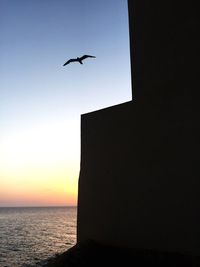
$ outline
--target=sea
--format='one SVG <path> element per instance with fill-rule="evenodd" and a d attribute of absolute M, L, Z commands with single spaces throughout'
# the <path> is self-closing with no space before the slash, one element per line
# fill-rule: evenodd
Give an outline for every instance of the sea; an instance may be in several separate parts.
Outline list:
<path fill-rule="evenodd" d="M 37 267 L 44 266 L 49 259 L 67 250 L 76 243 L 76 231 L 77 207 L 18 207 L 12 208 L 8 208 L 0 208 L 0 267 Z"/>

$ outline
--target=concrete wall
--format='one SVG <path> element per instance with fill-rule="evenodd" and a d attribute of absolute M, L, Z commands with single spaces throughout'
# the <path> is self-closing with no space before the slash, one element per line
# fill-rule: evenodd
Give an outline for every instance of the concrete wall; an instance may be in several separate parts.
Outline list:
<path fill-rule="evenodd" d="M 81 168 L 79 182 L 78 211 L 78 224 L 77 233 L 78 242 L 91 239 L 107 244 L 122 246 L 184 252 L 200 255 L 200 201 L 199 138 L 200 128 L 199 117 L 200 113 L 199 98 L 199 80 L 196 67 L 198 56 L 197 45 L 199 41 L 196 34 L 199 21 L 195 15 L 196 10 L 192 3 L 185 6 L 172 5 L 172 1 L 159 3 L 159 1 L 136 0 L 129 3 L 133 93 L 134 101 L 91 113 L 82 115 L 81 124 Z M 182 54 L 187 45 L 190 49 Z M 185 32 L 185 42 L 183 42 L 183 32 Z M 163 34 L 164 30 L 170 36 Z M 192 54 L 192 59 L 189 54 L 189 50 Z"/>
<path fill-rule="evenodd" d="M 200 84 L 199 75 L 199 53 L 200 39 L 199 35 L 200 25 L 200 20 L 198 12 L 197 2 L 193 1 L 163 0 L 164 1 L 154 0 L 129 0 L 129 9 L 131 52 L 133 91 L 133 96 L 139 101 L 144 100 L 148 102 L 153 101 L 158 98 L 162 101 L 167 101 L 172 98 L 178 101 L 180 97 L 189 96 L 200 96 L 200 92 L 199 88 Z"/>

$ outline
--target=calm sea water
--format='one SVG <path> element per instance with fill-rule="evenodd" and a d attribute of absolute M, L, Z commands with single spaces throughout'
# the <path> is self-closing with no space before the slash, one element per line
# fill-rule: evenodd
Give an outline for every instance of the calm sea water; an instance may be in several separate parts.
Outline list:
<path fill-rule="evenodd" d="M 25 208 L 0 208 L 0 267 L 16 267 L 43 266 L 48 258 L 55 256 L 55 254 L 64 252 L 76 243 L 76 225 L 77 207 L 27 207 Z"/>

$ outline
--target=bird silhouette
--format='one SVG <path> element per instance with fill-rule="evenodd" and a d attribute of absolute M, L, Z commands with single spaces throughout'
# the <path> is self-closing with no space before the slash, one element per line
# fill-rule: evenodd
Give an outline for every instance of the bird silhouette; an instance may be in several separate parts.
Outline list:
<path fill-rule="evenodd" d="M 78 63 L 83 64 L 82 61 L 87 58 L 97 58 L 95 56 L 87 55 L 82 55 L 84 56 L 70 59 L 65 63 L 64 63 L 63 67 L 64 66 L 72 62 L 80 62 Z"/>

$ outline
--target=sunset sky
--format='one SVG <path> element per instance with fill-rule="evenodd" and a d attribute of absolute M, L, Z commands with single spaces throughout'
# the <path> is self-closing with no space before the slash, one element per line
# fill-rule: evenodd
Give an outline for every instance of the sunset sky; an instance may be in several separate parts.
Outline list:
<path fill-rule="evenodd" d="M 131 100 L 131 86 L 127 0 L 0 0 L 0 129 L 0 206 L 19 206 L 76 205 L 77 201 L 78 181 L 80 166 L 80 115 L 92 111 Z M 85 54 L 95 55 L 97 59 L 86 59 L 83 65 L 76 63 L 63 67 L 64 62 L 73 57 L 81 56 Z"/>

